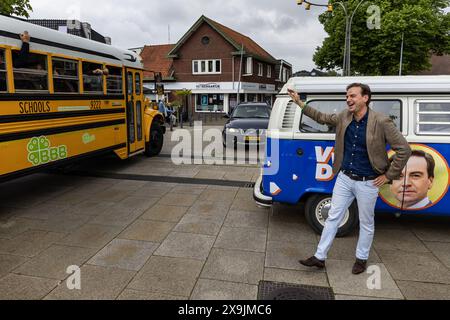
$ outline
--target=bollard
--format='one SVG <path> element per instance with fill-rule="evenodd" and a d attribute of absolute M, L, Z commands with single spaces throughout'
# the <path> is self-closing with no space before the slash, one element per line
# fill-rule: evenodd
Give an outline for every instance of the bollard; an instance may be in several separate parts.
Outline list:
<path fill-rule="evenodd" d="M 172 116 L 169 116 L 170 131 L 172 132 L 173 130 L 173 120 Z"/>

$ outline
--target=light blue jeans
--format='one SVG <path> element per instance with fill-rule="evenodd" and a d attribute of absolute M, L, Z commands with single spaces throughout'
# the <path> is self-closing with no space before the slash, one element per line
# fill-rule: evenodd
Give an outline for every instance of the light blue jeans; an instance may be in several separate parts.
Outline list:
<path fill-rule="evenodd" d="M 333 192 L 331 207 L 325 225 L 315 257 L 321 260 L 326 260 L 328 252 L 330 249 L 347 210 L 356 197 L 359 212 L 360 228 L 360 234 L 356 252 L 356 258 L 363 260 L 368 260 L 374 236 L 375 228 L 374 215 L 375 217 L 375 207 L 379 192 L 379 188 L 373 185 L 374 180 L 364 181 L 356 181 L 351 179 L 340 171 Z"/>

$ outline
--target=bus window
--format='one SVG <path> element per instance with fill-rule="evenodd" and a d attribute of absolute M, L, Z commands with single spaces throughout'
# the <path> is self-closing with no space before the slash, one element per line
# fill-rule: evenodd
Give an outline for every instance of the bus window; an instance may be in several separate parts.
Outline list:
<path fill-rule="evenodd" d="M 5 54 L 4 50 L 0 50 L 0 92 L 6 92 L 7 90 L 7 86 L 6 69 L 6 65 Z"/>
<path fill-rule="evenodd" d="M 137 129 L 137 139 L 138 141 L 142 141 L 143 136 L 142 133 L 142 106 L 141 101 L 138 100 L 136 103 L 136 115 L 137 121 L 136 119 Z"/>
<path fill-rule="evenodd" d="M 133 76 L 131 72 L 128 72 L 127 77 L 127 91 L 128 95 L 131 95 L 133 92 Z"/>
<path fill-rule="evenodd" d="M 140 95 L 141 93 L 141 86 L 140 75 L 141 74 L 137 73 L 135 75 L 135 93 L 136 95 Z"/>
<path fill-rule="evenodd" d="M 110 94 L 121 94 L 123 93 L 122 82 L 122 68 L 108 66 L 109 74 L 107 77 L 107 93 Z"/>
<path fill-rule="evenodd" d="M 83 72 L 83 78 L 84 92 L 91 93 L 96 93 L 103 94 L 103 75 L 101 71 L 104 67 L 100 64 L 95 63 L 83 62 L 82 66 Z"/>
<path fill-rule="evenodd" d="M 25 68 L 14 68 L 14 80 L 15 90 L 19 92 L 22 91 L 48 91 L 48 83 L 47 60 L 47 56 L 39 54 L 29 53 L 27 56 L 28 63 L 27 63 Z M 13 60 L 19 60 L 19 52 L 14 50 L 12 54 Z"/>
<path fill-rule="evenodd" d="M 52 62 L 53 66 L 54 92 L 57 93 L 78 93 L 79 91 L 78 63 L 78 61 L 57 58 L 53 58 Z"/>

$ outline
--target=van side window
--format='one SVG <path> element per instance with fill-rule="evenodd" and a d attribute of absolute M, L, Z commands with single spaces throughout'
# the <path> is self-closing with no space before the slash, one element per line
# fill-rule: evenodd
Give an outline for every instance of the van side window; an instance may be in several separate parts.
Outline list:
<path fill-rule="evenodd" d="M 82 63 L 83 74 L 83 78 L 84 92 L 90 93 L 94 93 L 103 94 L 103 75 L 100 70 L 103 70 L 103 66 L 101 64 L 86 62 Z"/>
<path fill-rule="evenodd" d="M 110 94 L 121 94 L 123 93 L 122 76 L 122 68 L 108 66 L 109 74 L 107 77 L 107 93 Z"/>
<path fill-rule="evenodd" d="M 392 119 L 396 127 L 400 130 L 401 130 L 401 110 L 402 104 L 400 100 L 373 100 L 372 103 L 373 103 L 372 108 L 376 111 L 382 113 L 386 115 L 391 119 Z"/>
<path fill-rule="evenodd" d="M 71 60 L 58 58 L 53 58 L 52 61 L 53 69 L 54 89 L 55 93 L 78 93 L 79 91 L 78 63 L 78 61 Z"/>
<path fill-rule="evenodd" d="M 26 67 L 14 68 L 14 83 L 16 91 L 48 91 L 48 83 L 47 60 L 47 56 L 39 54 L 29 53 L 27 56 L 27 62 Z M 16 50 L 12 52 L 13 64 L 15 60 L 19 60 L 19 51 Z"/>
<path fill-rule="evenodd" d="M 416 134 L 421 135 L 450 135 L 450 101 L 425 101 L 417 103 L 417 115 Z"/>
<path fill-rule="evenodd" d="M 4 50 L 0 50 L 0 92 L 5 92 L 7 91 L 7 87 L 6 66 L 5 54 Z"/>
<path fill-rule="evenodd" d="M 321 112 L 331 114 L 335 113 L 339 113 L 346 108 L 346 102 L 343 100 L 315 100 L 308 102 L 308 105 Z M 314 120 L 303 114 L 302 115 L 300 126 L 300 131 L 306 133 L 335 133 L 335 127 L 320 124 Z"/>
<path fill-rule="evenodd" d="M 376 111 L 384 114 L 391 118 L 398 129 L 401 130 L 401 101 L 397 100 L 372 100 L 372 108 Z M 346 108 L 346 104 L 345 100 L 338 101 L 338 100 L 330 101 L 332 100 L 316 100 L 308 102 L 308 105 L 322 112 L 331 114 L 336 113 L 336 114 L 342 112 Z M 322 125 L 313 120 L 305 115 L 302 115 L 302 118 L 299 131 L 309 133 L 335 133 L 335 127 L 331 127 L 327 125 Z"/>

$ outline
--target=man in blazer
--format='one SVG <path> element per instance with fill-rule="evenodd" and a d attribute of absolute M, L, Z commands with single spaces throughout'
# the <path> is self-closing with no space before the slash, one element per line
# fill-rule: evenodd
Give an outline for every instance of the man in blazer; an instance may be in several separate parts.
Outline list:
<path fill-rule="evenodd" d="M 356 252 L 356 261 L 352 270 L 352 274 L 359 274 L 365 271 L 374 236 L 375 225 L 374 221 L 375 207 L 380 187 L 389 181 L 397 179 L 400 175 L 411 154 L 411 150 L 406 140 L 396 127 L 390 118 L 369 108 L 371 100 L 371 90 L 369 86 L 359 83 L 352 83 L 347 88 L 347 109 L 338 114 L 326 114 L 318 111 L 301 101 L 298 93 L 288 88 L 288 93 L 294 102 L 302 108 L 305 115 L 322 124 L 327 124 L 336 127 L 335 159 L 333 166 L 333 173 L 338 176 L 333 192 L 331 208 L 315 255 L 305 260 L 299 260 L 302 265 L 321 268 L 325 267 L 325 261 L 340 225 L 348 208 L 355 199 L 358 205 L 360 225 L 360 234 Z M 395 154 L 392 161 L 388 160 L 387 149 L 388 143 Z"/>

